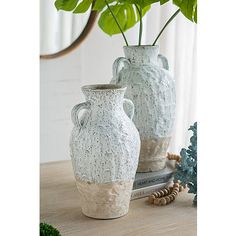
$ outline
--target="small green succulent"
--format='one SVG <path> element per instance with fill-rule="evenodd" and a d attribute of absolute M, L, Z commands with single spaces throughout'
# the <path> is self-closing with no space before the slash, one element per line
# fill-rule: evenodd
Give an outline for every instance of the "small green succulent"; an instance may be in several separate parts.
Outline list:
<path fill-rule="evenodd" d="M 60 232 L 57 229 L 50 225 L 45 223 L 40 223 L 40 236 L 61 236 Z"/>

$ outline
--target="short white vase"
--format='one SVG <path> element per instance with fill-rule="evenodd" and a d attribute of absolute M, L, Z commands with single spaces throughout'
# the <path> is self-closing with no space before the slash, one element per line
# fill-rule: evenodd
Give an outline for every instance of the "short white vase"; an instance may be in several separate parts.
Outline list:
<path fill-rule="evenodd" d="M 144 172 L 157 171 L 163 169 L 166 164 L 166 155 L 172 133 L 175 116 L 176 99 L 175 94 L 175 84 L 173 79 L 168 70 L 168 62 L 166 58 L 159 54 L 159 46 L 125 46 L 124 49 L 125 57 L 121 57 L 115 60 L 113 67 L 113 78 L 111 83 L 128 87 L 125 96 L 125 97 L 131 99 L 135 106 L 135 112 L 133 120 L 139 132 L 141 140 L 141 148 L 138 168 L 137 172 Z"/>
<path fill-rule="evenodd" d="M 82 211 L 86 216 L 102 219 L 107 219 L 120 217 L 128 213 L 131 194 L 134 179 L 138 163 L 140 148 L 140 139 L 138 131 L 132 121 L 134 110 L 134 104 L 128 99 L 124 99 L 124 96 L 126 88 L 121 86 L 108 84 L 109 85 L 92 85 L 81 87 L 86 98 L 86 102 L 76 105 L 72 110 L 72 119 L 74 126 L 71 134 L 70 147 L 71 156 L 76 182 L 80 196 Z M 78 113 L 83 109 L 88 110 L 78 119 Z M 129 106 L 127 114 L 124 112 L 123 103 Z"/>

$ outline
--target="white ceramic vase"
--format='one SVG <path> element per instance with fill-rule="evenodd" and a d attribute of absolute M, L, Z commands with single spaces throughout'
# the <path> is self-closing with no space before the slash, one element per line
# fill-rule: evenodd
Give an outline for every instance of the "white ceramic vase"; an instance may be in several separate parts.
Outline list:
<path fill-rule="evenodd" d="M 102 219 L 116 218 L 127 214 L 130 200 L 133 183 L 138 163 L 140 148 L 140 139 L 138 131 L 132 121 L 134 110 L 134 104 L 129 100 L 124 98 L 126 88 L 121 86 L 108 84 L 109 85 L 92 85 L 81 87 L 86 98 L 86 102 L 76 105 L 72 110 L 72 119 L 74 126 L 71 136 L 70 145 L 71 157 L 76 181 L 80 196 L 82 211 L 84 214 L 90 217 Z M 83 109 L 88 110 L 78 119 L 78 114 Z M 124 112 L 123 103 L 129 106 L 127 114 Z"/>
<path fill-rule="evenodd" d="M 157 171 L 163 169 L 166 164 L 166 157 L 167 151 L 171 137 L 175 116 L 176 99 L 175 94 L 175 84 L 173 79 L 168 70 L 168 62 L 166 58 L 159 54 L 159 46 L 125 46 L 124 49 L 125 57 L 121 57 L 116 60 L 113 65 L 113 78 L 111 83 L 127 87 L 125 97 L 131 99 L 135 106 L 135 112 L 133 120 L 139 132 L 141 140 L 141 148 L 138 168 L 137 172 L 144 172 Z"/>

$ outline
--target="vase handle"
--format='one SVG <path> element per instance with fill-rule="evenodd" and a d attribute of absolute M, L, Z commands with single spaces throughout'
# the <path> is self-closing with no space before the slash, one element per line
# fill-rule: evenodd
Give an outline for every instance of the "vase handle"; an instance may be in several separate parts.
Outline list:
<path fill-rule="evenodd" d="M 135 110 L 133 102 L 129 99 L 124 98 L 123 103 L 124 101 L 124 105 L 126 103 L 128 105 L 127 109 L 127 113 L 128 117 L 132 120 L 134 115 L 134 108 Z"/>
<path fill-rule="evenodd" d="M 161 67 L 167 70 L 169 70 L 169 66 L 167 58 L 161 54 L 159 54 L 158 57 L 158 61 L 161 61 L 162 66 Z"/>
<path fill-rule="evenodd" d="M 72 121 L 75 126 L 82 127 L 82 125 L 79 118 L 78 117 L 79 112 L 83 109 L 90 109 L 91 104 L 89 103 L 91 102 L 86 101 L 88 102 L 85 102 L 78 104 L 74 106 L 71 112 L 71 117 Z"/>
<path fill-rule="evenodd" d="M 119 73 L 121 70 L 125 65 L 129 65 L 130 63 L 130 62 L 127 58 L 123 57 L 120 57 L 116 59 L 113 64 L 113 77 L 111 83 L 117 84 L 117 82 L 118 84 L 120 80 L 119 76 Z"/>

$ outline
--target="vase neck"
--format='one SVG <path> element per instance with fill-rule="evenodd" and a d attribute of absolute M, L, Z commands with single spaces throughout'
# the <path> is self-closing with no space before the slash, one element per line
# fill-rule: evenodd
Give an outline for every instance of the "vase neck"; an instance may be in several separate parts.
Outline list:
<path fill-rule="evenodd" d="M 90 102 L 92 110 L 97 109 L 106 111 L 122 109 L 123 105 L 123 101 L 124 95 L 126 88 L 124 87 L 119 86 L 115 85 L 111 85 L 107 84 L 108 85 L 94 85 L 93 89 L 92 86 L 84 86 L 82 89 L 85 96 L 86 100 Z M 119 87 L 121 88 L 116 88 Z"/>
<path fill-rule="evenodd" d="M 159 51 L 159 46 L 125 46 L 124 48 L 124 52 L 125 56 L 130 62 L 132 64 L 140 65 L 141 64 L 158 64 L 157 59 Z"/>

